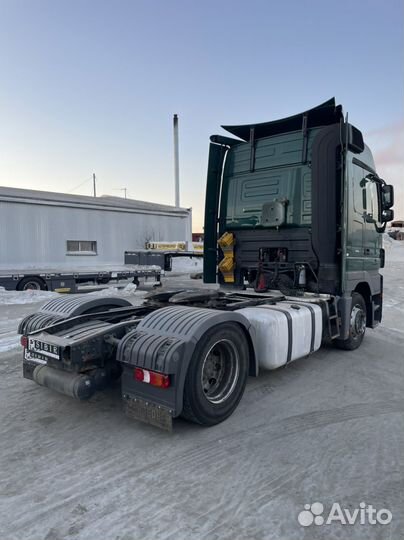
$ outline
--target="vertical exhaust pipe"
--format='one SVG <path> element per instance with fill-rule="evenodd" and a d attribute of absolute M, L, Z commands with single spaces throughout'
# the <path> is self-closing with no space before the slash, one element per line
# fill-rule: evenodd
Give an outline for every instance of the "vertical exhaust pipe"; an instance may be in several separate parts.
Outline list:
<path fill-rule="evenodd" d="M 174 146 L 174 168 L 175 190 L 175 206 L 178 207 L 180 206 L 180 200 L 179 187 L 180 189 L 179 180 L 179 152 L 178 129 L 178 115 L 174 113 L 173 122 Z"/>

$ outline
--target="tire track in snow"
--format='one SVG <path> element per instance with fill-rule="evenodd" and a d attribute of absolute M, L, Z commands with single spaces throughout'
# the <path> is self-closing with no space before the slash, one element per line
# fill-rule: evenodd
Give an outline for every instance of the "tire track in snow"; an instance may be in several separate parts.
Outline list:
<path fill-rule="evenodd" d="M 68 504 L 76 503 L 84 499 L 90 499 L 101 491 L 118 490 L 126 481 L 131 480 L 135 477 L 137 483 L 147 484 L 150 480 L 148 471 L 162 467 L 163 477 L 169 475 L 178 465 L 182 472 L 193 471 L 214 460 L 218 463 L 223 462 L 230 458 L 235 450 L 240 448 L 240 436 L 248 434 L 248 444 L 256 444 L 263 437 L 272 441 L 314 429 L 358 419 L 396 413 L 404 411 L 404 400 L 370 403 L 361 403 L 340 408 L 336 408 L 324 411 L 314 411 L 281 419 L 273 423 L 261 422 L 244 429 L 219 437 L 213 438 L 196 449 L 180 453 L 170 460 L 164 458 L 143 462 L 141 466 L 132 468 L 128 471 L 118 460 L 114 467 L 116 471 L 108 470 L 111 477 L 105 480 L 102 475 L 92 470 L 93 478 L 98 478 L 85 489 L 80 485 L 71 484 L 65 491 L 59 491 L 59 501 L 49 505 L 43 510 L 33 512 L 27 517 L 23 514 L 14 521 L 15 530 L 25 529 L 43 519 L 51 513 L 62 509 Z M 150 512 L 151 500 L 145 500 L 144 504 L 136 508 L 137 512 L 144 508 Z M 105 470 L 105 462 L 99 466 L 100 471 Z"/>

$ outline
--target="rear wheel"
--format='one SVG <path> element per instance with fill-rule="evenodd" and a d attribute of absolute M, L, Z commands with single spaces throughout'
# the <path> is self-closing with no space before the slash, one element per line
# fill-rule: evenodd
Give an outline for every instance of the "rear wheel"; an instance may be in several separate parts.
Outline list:
<path fill-rule="evenodd" d="M 366 327 L 366 304 L 364 299 L 361 294 L 354 292 L 352 295 L 352 304 L 350 318 L 349 335 L 346 340 L 336 340 L 335 343 L 338 348 L 349 350 L 354 350 L 360 346 L 364 338 Z"/>
<path fill-rule="evenodd" d="M 28 290 L 47 290 L 47 288 L 46 284 L 41 278 L 37 277 L 27 277 L 23 279 L 18 283 L 17 290 L 23 291 Z"/>
<path fill-rule="evenodd" d="M 96 283 L 99 284 L 108 284 L 110 280 L 109 276 L 103 276 L 105 277 L 100 277 L 96 279 Z"/>
<path fill-rule="evenodd" d="M 184 404 L 182 415 L 189 420 L 204 425 L 214 425 L 223 421 L 233 413 L 243 395 L 248 375 L 249 359 L 249 350 L 246 338 L 240 327 L 234 323 L 225 323 L 210 329 L 199 341 L 190 363 L 185 383 L 184 394 Z"/>

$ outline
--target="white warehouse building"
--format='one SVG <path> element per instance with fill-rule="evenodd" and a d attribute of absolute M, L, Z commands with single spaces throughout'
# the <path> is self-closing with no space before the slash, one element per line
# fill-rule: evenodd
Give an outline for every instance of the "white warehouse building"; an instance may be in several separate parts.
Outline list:
<path fill-rule="evenodd" d="M 0 268 L 25 268 L 63 266 L 71 268 L 119 264 L 123 264 L 125 251 L 144 249 L 146 241 L 192 241 L 192 210 L 188 209 L 110 196 L 91 197 L 4 187 L 0 187 Z"/>

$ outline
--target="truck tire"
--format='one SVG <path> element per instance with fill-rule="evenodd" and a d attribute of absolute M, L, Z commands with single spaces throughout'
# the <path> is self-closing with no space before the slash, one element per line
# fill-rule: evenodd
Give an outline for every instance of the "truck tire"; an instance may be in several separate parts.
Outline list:
<path fill-rule="evenodd" d="M 362 295 L 356 292 L 352 293 L 352 304 L 350 318 L 349 337 L 345 340 L 336 340 L 335 344 L 338 348 L 346 350 L 356 350 L 361 344 L 365 335 L 366 325 L 366 304 Z"/>
<path fill-rule="evenodd" d="M 96 279 L 96 283 L 99 284 L 108 284 L 110 280 L 110 277 L 108 276 L 104 277 L 101 277 Z"/>
<path fill-rule="evenodd" d="M 19 282 L 17 286 L 17 290 L 21 291 L 30 290 L 47 290 L 47 288 L 46 283 L 39 277 L 34 276 L 30 277 L 27 277 L 23 279 Z"/>
<path fill-rule="evenodd" d="M 206 426 L 211 426 L 222 422 L 232 414 L 242 397 L 247 380 L 249 367 L 249 347 L 244 333 L 236 323 L 224 323 L 211 328 L 199 341 L 193 354 L 187 374 L 184 389 L 184 398 L 182 416 L 188 420 Z"/>

